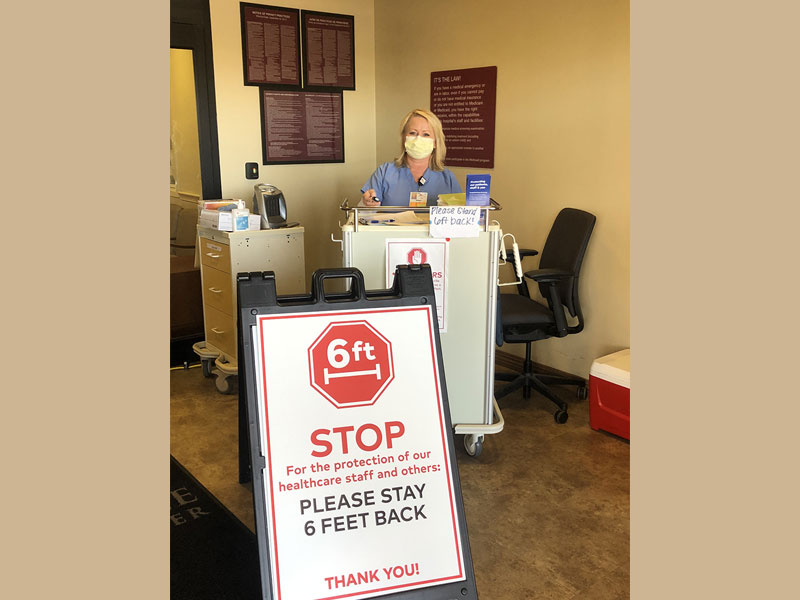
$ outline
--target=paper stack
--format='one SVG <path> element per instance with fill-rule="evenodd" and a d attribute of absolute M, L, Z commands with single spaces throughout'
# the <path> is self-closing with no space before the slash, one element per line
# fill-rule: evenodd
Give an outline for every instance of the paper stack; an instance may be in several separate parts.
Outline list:
<path fill-rule="evenodd" d="M 249 229 L 249 219 L 245 218 L 249 215 L 249 211 L 245 207 L 244 201 L 237 199 L 232 199 L 228 200 L 215 200 L 202 202 L 198 222 L 198 226 L 224 231 L 231 231 Z M 238 219 L 233 219 L 235 215 Z M 239 227 L 235 227 L 238 223 Z"/>

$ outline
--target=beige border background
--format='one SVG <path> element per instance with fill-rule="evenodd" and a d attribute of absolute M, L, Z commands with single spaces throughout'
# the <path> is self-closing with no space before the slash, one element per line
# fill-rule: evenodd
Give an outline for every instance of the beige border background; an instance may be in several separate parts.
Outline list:
<path fill-rule="evenodd" d="M 149 599 L 169 597 L 169 526 L 166 520 L 169 436 L 168 306 L 169 282 L 165 188 L 168 173 L 169 83 L 169 2 L 154 0 L 132 3 L 50 0 L 7 5 L 0 20 L 3 68 L 2 133 L 3 158 L 4 250 L 3 314 L 13 333 L 2 340 L 5 381 L 3 399 L 3 598 Z"/>
<path fill-rule="evenodd" d="M 798 55 L 798 4 L 771 0 L 763 3 L 721 1 L 649 3 L 633 0 L 631 13 L 632 109 L 631 120 L 632 314 L 633 382 L 631 477 L 631 597 L 639 599 L 684 598 L 786 598 L 798 596 L 797 563 L 797 457 L 798 393 L 791 376 L 798 370 L 796 299 L 798 200 Z"/>
<path fill-rule="evenodd" d="M 796 575 L 798 393 L 792 377 L 798 368 L 796 300 L 798 197 L 798 48 L 796 2 L 649 2 L 631 1 L 632 110 L 632 345 L 635 349 L 632 472 L 632 598 L 782 598 L 798 595 Z M 12 331 L 2 345 L 5 378 L 3 427 L 5 546 L 5 597 L 114 598 L 167 598 L 169 594 L 169 531 L 166 518 L 168 430 L 168 285 L 165 184 L 168 167 L 168 4 L 162 1 L 121 5 L 80 0 L 76 2 L 16 3 L 3 18 L 5 236 L 4 313 Z"/>

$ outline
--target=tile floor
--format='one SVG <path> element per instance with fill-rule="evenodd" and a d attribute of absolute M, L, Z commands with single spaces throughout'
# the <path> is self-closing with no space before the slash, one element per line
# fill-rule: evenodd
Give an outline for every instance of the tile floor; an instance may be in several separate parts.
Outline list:
<path fill-rule="evenodd" d="M 478 593 L 481 600 L 573 599 L 610 600 L 629 598 L 629 443 L 609 434 L 593 431 L 589 425 L 588 401 L 578 401 L 570 387 L 560 393 L 570 406 L 569 422 L 558 426 L 552 418 L 553 404 L 537 394 L 525 401 L 519 391 L 499 401 L 506 426 L 501 433 L 486 437 L 480 457 L 467 456 L 460 435 L 456 440 L 456 450 Z M 238 484 L 237 396 L 217 393 L 213 380 L 204 378 L 200 367 L 171 371 L 171 454 L 250 528 L 254 528 L 251 486 Z"/>

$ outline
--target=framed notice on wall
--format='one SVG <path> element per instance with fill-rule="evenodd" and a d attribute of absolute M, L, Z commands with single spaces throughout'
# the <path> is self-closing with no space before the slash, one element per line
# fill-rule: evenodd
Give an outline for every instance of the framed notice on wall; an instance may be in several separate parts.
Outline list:
<path fill-rule="evenodd" d="M 432 112 L 441 120 L 447 144 L 447 155 L 446 162 L 449 167 L 469 167 L 494 168 L 495 120 L 497 71 L 497 66 L 487 67 L 434 72 L 431 73 L 431 93 L 430 104 Z"/>
<path fill-rule="evenodd" d="M 354 16 L 303 10 L 301 14 L 303 61 L 303 73 L 304 89 L 322 89 L 355 90 Z"/>
<path fill-rule="evenodd" d="M 325 92 L 285 91 L 262 88 L 260 92 L 263 164 L 344 163 L 343 122 L 343 102 L 341 92 Z"/>
<path fill-rule="evenodd" d="M 244 74 L 244 85 L 266 85 L 286 89 L 299 89 L 301 84 L 299 9 L 295 9 L 240 2 Z"/>

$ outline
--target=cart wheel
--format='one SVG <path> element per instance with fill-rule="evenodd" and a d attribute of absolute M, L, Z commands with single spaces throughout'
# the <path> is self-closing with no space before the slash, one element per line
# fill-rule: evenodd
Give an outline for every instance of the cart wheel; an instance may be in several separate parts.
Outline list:
<path fill-rule="evenodd" d="M 234 389 L 234 385 L 233 376 L 223 376 L 218 374 L 215 381 L 217 390 L 221 393 L 228 395 L 233 393 Z"/>
<path fill-rule="evenodd" d="M 554 413 L 554 418 L 556 423 L 561 424 L 566 423 L 568 419 L 568 415 L 567 411 L 563 410 L 559 410 Z"/>
<path fill-rule="evenodd" d="M 201 359 L 202 368 L 202 372 L 204 377 L 208 378 L 213 376 L 212 369 L 214 365 L 214 359 Z"/>
<path fill-rule="evenodd" d="M 587 386 L 584 385 L 577 388 L 577 396 L 579 400 L 586 400 L 588 396 L 588 390 Z"/>
<path fill-rule="evenodd" d="M 481 454 L 482 450 L 483 435 L 477 435 L 467 434 L 464 438 L 464 442 L 465 448 L 467 452 L 470 456 L 477 457 Z"/>

